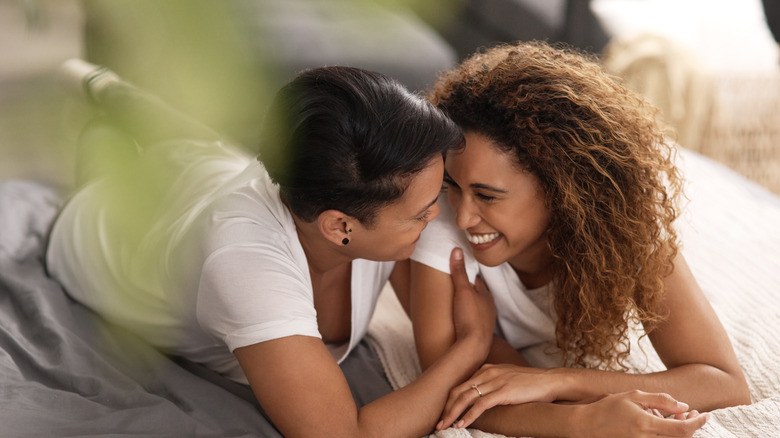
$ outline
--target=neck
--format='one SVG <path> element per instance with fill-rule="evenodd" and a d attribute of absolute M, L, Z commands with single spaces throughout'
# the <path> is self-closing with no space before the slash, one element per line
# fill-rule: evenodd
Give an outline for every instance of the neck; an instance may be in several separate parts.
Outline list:
<path fill-rule="evenodd" d="M 297 216 L 293 215 L 294 220 L 298 237 L 306 257 L 311 276 L 318 276 L 344 264 L 350 262 L 355 258 L 344 252 L 340 246 L 338 246 L 324 237 L 315 223 L 310 223 L 300 220 Z"/>
<path fill-rule="evenodd" d="M 531 272 L 520 270 L 513 266 L 514 269 L 518 276 L 518 277 L 525 287 L 529 289 L 535 289 L 545 285 L 552 281 L 552 273 L 549 264 L 547 268 L 539 271 Z"/>
<path fill-rule="evenodd" d="M 553 259 L 549 251 L 543 251 L 520 258 L 516 258 L 508 261 L 510 265 L 514 269 L 522 283 L 529 289 L 534 289 L 545 285 L 552 281 L 552 271 Z"/>

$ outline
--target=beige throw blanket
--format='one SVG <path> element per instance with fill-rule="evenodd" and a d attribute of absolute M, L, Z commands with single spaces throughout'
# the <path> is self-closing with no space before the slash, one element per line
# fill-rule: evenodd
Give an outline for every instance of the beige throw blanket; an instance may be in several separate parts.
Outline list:
<path fill-rule="evenodd" d="M 695 437 L 763 437 L 780 436 L 780 198 L 722 166 L 695 153 L 682 150 L 680 164 L 686 176 L 686 194 L 689 200 L 679 224 L 685 257 L 728 332 L 749 383 L 753 404 L 714 411 L 707 425 L 697 433 Z M 369 331 L 369 340 L 377 350 L 393 387 L 399 388 L 409 383 L 420 373 L 410 322 L 391 290 L 383 293 Z M 632 348 L 631 364 L 636 372 L 648 372 L 665 369 L 645 338 L 641 341 L 647 356 L 638 348 Z M 441 438 L 482 437 L 498 436 L 471 429 L 461 430 L 451 428 L 430 436 Z"/>

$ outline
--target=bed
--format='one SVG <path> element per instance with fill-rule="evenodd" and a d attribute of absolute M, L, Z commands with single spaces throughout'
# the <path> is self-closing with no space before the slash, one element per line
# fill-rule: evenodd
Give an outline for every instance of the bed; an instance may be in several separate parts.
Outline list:
<path fill-rule="evenodd" d="M 0 181 L 0 437 L 112 437 L 135 436 L 180 437 L 253 437 L 260 428 L 259 413 L 241 387 L 194 364 L 165 356 L 127 331 L 110 325 L 84 307 L 67 297 L 60 286 L 47 275 L 43 261 L 47 230 L 64 198 L 62 191 L 50 186 L 28 181 Z"/>
<path fill-rule="evenodd" d="M 69 436 L 241 437 L 260 436 L 261 419 L 246 389 L 191 363 L 166 356 L 123 329 L 111 325 L 71 299 L 47 274 L 43 261 L 47 230 L 65 198 L 64 189 L 37 182 L 14 180 L 0 182 L 0 408 L 0 435 L 14 437 Z M 733 172 L 692 152 L 682 151 L 682 163 L 688 182 L 689 205 L 680 223 L 686 257 L 728 331 L 749 381 L 753 405 L 718 410 L 697 437 L 761 437 L 777 435 L 780 425 L 780 316 L 780 199 Z M 389 289 L 384 292 L 369 332 L 369 340 L 378 351 L 391 384 L 399 389 L 419 374 L 410 323 Z M 631 360 L 636 372 L 663 368 L 657 357 L 639 355 Z M 474 430 L 444 430 L 433 435 L 440 438 L 493 436 Z"/>

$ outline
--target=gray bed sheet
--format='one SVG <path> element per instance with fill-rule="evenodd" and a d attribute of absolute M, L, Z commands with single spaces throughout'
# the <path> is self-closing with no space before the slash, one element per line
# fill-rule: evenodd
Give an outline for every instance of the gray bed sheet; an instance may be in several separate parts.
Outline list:
<path fill-rule="evenodd" d="M 44 256 L 47 231 L 64 198 L 61 192 L 49 186 L 29 181 L 0 181 L 0 437 L 141 436 L 168 437 L 238 437 L 265 436 L 269 426 L 254 404 L 254 400 L 247 387 L 233 383 L 194 364 L 170 358 L 121 328 L 111 326 L 95 314 L 68 297 L 58 283 L 46 275 Z"/>

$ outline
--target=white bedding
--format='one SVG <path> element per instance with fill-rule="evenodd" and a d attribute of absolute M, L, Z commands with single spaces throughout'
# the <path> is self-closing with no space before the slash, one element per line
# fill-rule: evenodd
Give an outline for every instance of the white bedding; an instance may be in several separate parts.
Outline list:
<path fill-rule="evenodd" d="M 697 433 L 695 437 L 763 437 L 780 436 L 780 303 L 780 198 L 724 167 L 691 151 L 681 150 L 680 165 L 685 175 L 688 202 L 678 225 L 683 245 L 682 252 L 728 332 L 750 387 L 753 405 L 714 410 L 708 423 Z M 396 388 L 406 385 L 420 373 L 414 346 L 411 324 L 391 291 L 384 291 L 369 331 L 369 339 L 378 351 L 392 385 Z M 633 348 L 631 363 L 638 372 L 649 372 L 663 369 L 663 365 L 653 351 L 646 358 L 639 349 Z M 471 429 L 459 431 L 453 428 L 431 435 L 440 438 L 497 436 Z"/>

